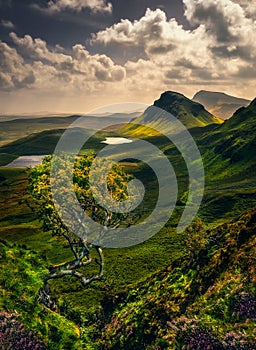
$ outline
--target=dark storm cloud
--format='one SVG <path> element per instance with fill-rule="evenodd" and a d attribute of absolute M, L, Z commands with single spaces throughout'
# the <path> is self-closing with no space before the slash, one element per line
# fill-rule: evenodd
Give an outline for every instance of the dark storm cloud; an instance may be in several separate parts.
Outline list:
<path fill-rule="evenodd" d="M 12 0 L 0 0 L 0 6 L 1 8 L 6 7 L 11 7 L 12 3 Z"/>
<path fill-rule="evenodd" d="M 211 51 L 216 55 L 223 58 L 230 58 L 228 59 L 236 58 L 240 58 L 246 61 L 251 61 L 253 58 L 252 52 L 251 51 L 251 47 L 241 45 L 235 46 L 237 45 L 231 46 L 222 45 L 220 46 L 211 47 Z"/>
<path fill-rule="evenodd" d="M 236 78 L 247 80 L 250 79 L 255 79 L 256 77 L 256 69 L 254 65 L 253 64 L 245 66 L 241 67 L 240 67 L 239 71 L 234 74 L 233 76 Z"/>
<path fill-rule="evenodd" d="M 165 76 L 166 78 L 171 80 L 174 79 L 180 79 L 184 78 L 184 77 L 179 69 L 172 69 L 174 70 L 167 71 L 166 75 Z"/>
<path fill-rule="evenodd" d="M 162 44 L 164 45 L 158 44 L 160 45 L 156 45 L 149 48 L 148 51 L 151 54 L 165 54 L 169 52 L 174 50 L 176 46 L 172 44 Z"/>
<path fill-rule="evenodd" d="M 230 26 L 227 19 L 224 15 L 222 11 L 215 6 L 211 5 L 207 6 L 207 1 L 206 3 L 198 4 L 195 9 L 191 23 L 196 25 L 204 23 L 209 31 L 216 36 L 217 41 L 223 43 L 223 42 L 227 43 L 235 41 L 236 37 L 231 34 L 230 30 Z"/>
<path fill-rule="evenodd" d="M 191 60 L 184 58 L 182 58 L 180 59 L 175 62 L 175 66 L 178 66 L 190 69 L 196 69 L 197 67 L 197 66 L 193 64 Z"/>

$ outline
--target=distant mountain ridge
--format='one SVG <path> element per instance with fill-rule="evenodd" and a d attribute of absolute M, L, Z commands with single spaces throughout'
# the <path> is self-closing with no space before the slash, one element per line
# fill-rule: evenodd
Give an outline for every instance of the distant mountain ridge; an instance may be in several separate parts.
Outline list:
<path fill-rule="evenodd" d="M 235 97 L 222 92 L 217 92 L 201 90 L 201 91 L 197 92 L 192 99 L 194 101 L 203 104 L 207 110 L 208 110 L 214 115 L 223 119 L 227 119 L 231 117 L 235 111 L 241 107 L 247 106 L 250 102 L 250 100 Z"/>
<path fill-rule="evenodd" d="M 72 115 L 68 116 L 53 116 L 30 118 L 20 118 L 8 120 L 1 121 L 0 117 L 0 146 L 6 145 L 9 143 L 28 136 L 32 134 L 43 132 L 47 130 L 51 130 L 64 129 L 68 128 L 75 120 L 83 116 L 79 115 Z M 102 121 L 108 121 L 112 126 L 116 125 L 125 124 L 129 122 L 132 118 L 136 117 L 142 113 L 134 112 L 132 113 L 118 113 L 110 114 L 106 116 L 100 116 L 86 115 L 82 117 L 85 118 L 87 124 L 86 125 L 88 129 L 92 129 L 99 130 L 102 128 Z"/>

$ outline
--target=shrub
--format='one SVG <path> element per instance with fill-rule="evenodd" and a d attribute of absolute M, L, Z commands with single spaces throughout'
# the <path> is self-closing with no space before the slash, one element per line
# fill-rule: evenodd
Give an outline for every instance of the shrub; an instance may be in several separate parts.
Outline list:
<path fill-rule="evenodd" d="M 231 303 L 231 311 L 240 319 L 256 319 L 256 297 L 244 291 L 240 294 L 239 295 L 235 295 Z"/>
<path fill-rule="evenodd" d="M 193 326 L 185 332 L 182 336 L 182 341 L 183 345 L 182 349 L 197 350 L 224 350 L 224 348 L 218 339 L 209 331 L 201 327 L 197 326 Z"/>
<path fill-rule="evenodd" d="M 13 350 L 11 349 L 20 350 L 46 350 L 46 347 L 43 342 L 38 336 L 36 331 L 30 331 L 26 330 L 23 324 L 19 322 L 17 314 L 10 314 L 6 312 L 0 312 L 0 342 L 2 345 L 2 350 Z"/>

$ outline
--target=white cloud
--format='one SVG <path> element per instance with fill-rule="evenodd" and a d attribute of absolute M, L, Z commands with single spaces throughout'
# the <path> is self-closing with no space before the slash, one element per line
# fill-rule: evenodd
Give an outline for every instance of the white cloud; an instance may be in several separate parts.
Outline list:
<path fill-rule="evenodd" d="M 228 46 L 230 44 L 236 44 L 237 47 L 246 46 L 255 46 L 254 41 L 254 32 L 256 28 L 254 20 L 247 17 L 243 8 L 239 4 L 229 0 L 183 0 L 185 7 L 185 15 L 191 24 L 196 25 L 204 24 L 209 35 L 213 35 L 215 37 L 217 44 L 222 44 Z"/>
<path fill-rule="evenodd" d="M 185 7 L 185 14 L 189 22 L 194 26 L 194 30 L 186 30 L 173 19 L 168 20 L 164 11 L 158 9 L 154 11 L 148 9 L 143 17 L 136 21 L 122 20 L 118 23 L 93 35 L 92 43 L 100 43 L 108 46 L 119 44 L 132 50 L 134 46 L 139 47 L 146 53 L 147 59 L 141 59 L 136 62 L 127 62 L 125 66 L 129 75 L 137 75 L 139 81 L 144 80 L 145 86 L 146 76 L 145 70 L 149 69 L 148 74 L 152 83 L 152 71 L 158 72 L 158 78 L 171 83 L 198 84 L 211 81 L 220 84 L 231 80 L 248 62 L 253 62 L 256 58 L 256 46 L 254 35 L 256 27 L 253 19 L 248 17 L 241 6 L 229 0 L 183 0 Z"/>
<path fill-rule="evenodd" d="M 53 12 L 58 12 L 68 10 L 79 12 L 86 8 L 88 8 L 93 12 L 106 12 L 111 13 L 112 11 L 112 4 L 103 0 L 50 0 L 48 4 L 48 9 Z"/>
<path fill-rule="evenodd" d="M 22 38 L 18 37 L 16 33 L 12 32 L 9 35 L 13 41 L 15 45 L 20 48 L 22 52 L 32 59 L 46 60 L 52 63 L 59 63 L 72 60 L 71 56 L 65 54 L 59 53 L 59 46 L 52 50 L 49 50 L 45 41 L 39 38 L 37 38 L 33 39 L 30 35 L 26 35 Z"/>
<path fill-rule="evenodd" d="M 239 4 L 243 9 L 245 13 L 245 15 L 249 18 L 254 18 L 252 19 L 256 20 L 256 2 L 253 0 L 233 0 L 233 2 Z"/>
<path fill-rule="evenodd" d="M 0 25 L 8 29 L 12 29 L 16 27 L 15 26 L 11 21 L 2 19 L 0 23 Z"/>
<path fill-rule="evenodd" d="M 134 100 L 141 102 L 151 102 L 164 90 L 176 90 L 191 96 L 198 89 L 208 89 L 211 84 L 213 89 L 224 91 L 235 94 L 239 91 L 241 95 L 249 97 L 255 94 L 256 70 L 254 63 L 256 59 L 256 43 L 254 39 L 256 21 L 243 0 L 183 0 L 185 7 L 185 15 L 193 28 L 189 30 L 184 28 L 174 19 L 168 19 L 163 10 L 147 10 L 144 16 L 134 21 L 124 19 L 110 27 L 93 35 L 91 45 L 96 44 L 94 50 L 100 47 L 102 51 L 106 45 L 109 53 L 118 46 L 119 50 L 134 52 L 139 52 L 140 58 L 128 60 L 123 64 L 116 64 L 113 59 L 103 54 L 91 54 L 87 48 L 80 44 L 76 44 L 68 51 L 58 45 L 51 47 L 43 40 L 39 38 L 33 39 L 29 34 L 21 38 L 14 33 L 10 34 L 16 49 L 11 48 L 7 44 L 3 44 L 9 58 L 5 60 L 6 68 L 0 76 L 0 82 L 6 89 L 18 91 L 27 89 L 30 94 L 32 89 L 45 98 L 54 98 L 68 101 L 72 98 L 74 107 L 81 105 L 84 99 L 89 103 L 100 104 L 111 102 Z"/>
<path fill-rule="evenodd" d="M 35 77 L 33 71 L 29 65 L 25 63 L 22 57 L 17 53 L 16 49 L 9 47 L 5 42 L 0 42 L 0 58 L 1 64 L 0 81 L 0 85 L 3 90 L 8 91 L 25 87 L 29 86 L 35 82 Z"/>
<path fill-rule="evenodd" d="M 71 53 L 67 54 L 58 45 L 50 49 L 46 42 L 39 38 L 34 39 L 26 34 L 22 39 L 12 32 L 10 36 L 17 48 L 12 48 L 5 43 L 1 43 L 1 53 L 4 71 L 1 75 L 1 80 L 2 86 L 6 90 L 21 88 L 33 84 L 33 88 L 43 90 L 46 92 L 52 89 L 56 89 L 64 91 L 72 91 L 84 89 L 87 91 L 95 91 L 103 87 L 104 84 L 121 81 L 125 78 L 126 74 L 125 68 L 114 63 L 108 56 L 96 54 L 92 55 L 87 51 L 85 47 L 79 44 L 73 46 Z"/>

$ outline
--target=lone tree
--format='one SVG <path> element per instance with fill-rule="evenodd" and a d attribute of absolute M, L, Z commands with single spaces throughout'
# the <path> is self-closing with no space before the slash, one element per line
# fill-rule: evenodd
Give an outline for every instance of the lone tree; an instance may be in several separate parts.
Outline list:
<path fill-rule="evenodd" d="M 94 195 L 97 191 L 102 191 L 101 183 L 102 179 L 101 175 L 102 163 L 105 160 L 100 160 L 95 164 L 95 157 L 92 155 L 84 155 L 77 158 L 74 165 L 70 156 L 59 156 L 57 163 L 58 164 L 54 179 L 51 178 L 52 174 L 51 170 L 52 156 L 45 157 L 41 165 L 39 165 L 30 170 L 26 201 L 42 222 L 44 231 L 51 231 L 53 236 L 59 236 L 61 244 L 66 241 L 74 257 L 73 260 L 55 265 L 49 266 L 49 272 L 44 279 L 44 285 L 40 291 L 40 297 L 42 302 L 48 307 L 52 309 L 57 307 L 51 296 L 49 281 L 67 276 L 72 276 L 77 278 L 85 287 L 93 281 L 102 279 L 104 268 L 103 253 L 102 249 L 98 243 L 101 237 L 103 237 L 121 224 L 124 226 L 129 226 L 131 218 L 129 214 L 112 212 L 104 206 L 98 204 Z M 108 174 L 106 188 L 113 200 L 123 202 L 128 199 L 127 184 L 133 177 L 125 173 L 124 169 L 118 165 L 113 165 Z M 99 223 L 100 232 L 90 232 L 90 225 L 86 225 L 76 209 L 71 204 L 74 199 L 74 193 L 79 203 L 79 208 L 88 218 L 88 216 L 95 222 Z M 52 195 L 52 187 L 53 180 L 61 199 L 61 214 L 57 207 Z M 84 268 L 93 263 L 92 262 L 96 263 L 98 267 L 98 272 L 88 276 L 85 275 Z M 73 173 L 72 186 L 69 185 L 69 179 L 67 174 L 70 170 Z M 61 216 L 63 211 L 69 220 L 68 226 Z M 94 177 L 94 189 L 89 182 L 89 173 L 90 177 Z M 93 170 L 91 168 L 92 163 L 94 163 Z M 95 252 L 97 257 L 94 260 Z M 96 240 L 91 237 L 97 238 Z"/>

